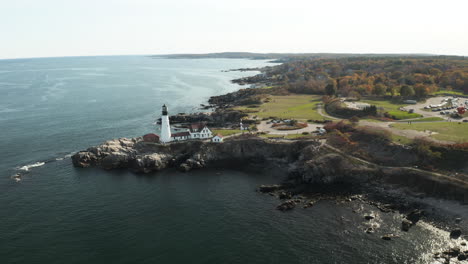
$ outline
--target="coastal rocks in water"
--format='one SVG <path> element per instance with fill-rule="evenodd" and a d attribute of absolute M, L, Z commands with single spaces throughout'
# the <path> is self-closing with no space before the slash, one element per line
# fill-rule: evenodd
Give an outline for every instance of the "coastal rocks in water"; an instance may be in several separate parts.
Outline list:
<path fill-rule="evenodd" d="M 450 233 L 450 238 L 454 239 L 458 239 L 461 236 L 462 232 L 460 228 L 455 228 L 457 229 L 453 229 Z"/>
<path fill-rule="evenodd" d="M 205 165 L 204 161 L 203 160 L 187 159 L 185 162 L 180 164 L 179 166 L 179 170 L 183 172 L 185 172 L 189 171 L 193 169 L 199 169 L 204 167 Z"/>
<path fill-rule="evenodd" d="M 280 192 L 278 196 L 280 200 L 281 199 L 291 199 L 292 197 L 292 195 L 288 192 Z"/>
<path fill-rule="evenodd" d="M 413 225 L 415 225 L 420 219 L 424 213 L 424 211 L 416 209 L 414 210 L 406 216 L 406 220 L 407 219 L 412 222 Z"/>
<path fill-rule="evenodd" d="M 406 232 L 408 232 L 411 226 L 413 225 L 412 222 L 406 219 L 403 219 L 401 229 Z"/>
<path fill-rule="evenodd" d="M 281 185 L 275 184 L 273 185 L 261 185 L 258 189 L 259 192 L 266 193 L 272 192 L 283 188 L 283 186 Z"/>
<path fill-rule="evenodd" d="M 461 223 L 462 219 L 460 218 L 456 218 L 455 221 L 455 223 L 458 223 L 456 224 Z"/>
<path fill-rule="evenodd" d="M 366 215 L 364 218 L 369 221 L 375 218 L 375 216 L 371 215 Z"/>
<path fill-rule="evenodd" d="M 411 227 L 417 223 L 420 219 L 424 212 L 424 211 L 416 209 L 415 209 L 406 216 L 404 220 L 403 218 L 401 229 L 404 231 L 408 232 Z"/>
<path fill-rule="evenodd" d="M 277 209 L 281 211 L 285 211 L 290 210 L 295 208 L 296 204 L 297 203 L 293 200 L 290 200 L 286 201 L 282 203 L 277 206 Z"/>
<path fill-rule="evenodd" d="M 83 167 L 81 168 L 89 167 L 96 164 L 97 158 L 92 152 L 88 152 L 84 151 L 85 152 L 79 152 L 75 154 L 71 157 L 73 165 L 76 167 Z"/>
<path fill-rule="evenodd" d="M 387 235 L 383 235 L 381 238 L 384 240 L 388 240 L 387 241 L 394 239 L 392 238 L 398 238 L 398 236 L 393 234 L 386 234 Z"/>

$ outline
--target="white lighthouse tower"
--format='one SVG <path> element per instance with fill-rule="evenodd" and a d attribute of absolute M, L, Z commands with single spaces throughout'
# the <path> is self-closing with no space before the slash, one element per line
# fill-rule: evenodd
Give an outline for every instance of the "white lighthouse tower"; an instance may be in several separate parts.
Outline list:
<path fill-rule="evenodd" d="M 160 140 L 161 142 L 166 143 L 171 141 L 171 131 L 168 113 L 166 105 L 164 104 L 162 107 L 161 127 Z"/>

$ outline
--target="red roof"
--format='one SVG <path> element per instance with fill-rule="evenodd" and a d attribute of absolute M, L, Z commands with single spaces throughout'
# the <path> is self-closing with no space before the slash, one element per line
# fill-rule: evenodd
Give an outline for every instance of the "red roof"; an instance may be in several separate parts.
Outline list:
<path fill-rule="evenodd" d="M 202 123 L 194 123 L 189 126 L 190 131 L 193 132 L 198 132 L 202 130 L 206 127 L 206 124 Z"/>
<path fill-rule="evenodd" d="M 219 134 L 215 135 L 221 138 L 223 138 L 223 135 Z"/>
<path fill-rule="evenodd" d="M 143 140 L 146 142 L 158 142 L 159 140 L 159 136 L 153 133 L 148 133 L 150 134 L 147 134 L 143 136 Z"/>
<path fill-rule="evenodd" d="M 190 136 L 190 133 L 188 132 L 177 132 L 179 133 L 174 133 L 170 136 L 173 137 L 179 137 L 186 136 Z"/>

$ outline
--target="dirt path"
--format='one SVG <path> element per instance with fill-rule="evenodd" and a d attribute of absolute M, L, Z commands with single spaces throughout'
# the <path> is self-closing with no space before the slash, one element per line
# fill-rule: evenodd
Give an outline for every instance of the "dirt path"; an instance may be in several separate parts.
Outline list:
<path fill-rule="evenodd" d="M 342 120 L 339 118 L 337 118 L 329 115 L 323 111 L 323 104 L 319 103 L 321 104 L 317 104 L 317 112 L 324 117 L 328 118 L 332 120 Z"/>

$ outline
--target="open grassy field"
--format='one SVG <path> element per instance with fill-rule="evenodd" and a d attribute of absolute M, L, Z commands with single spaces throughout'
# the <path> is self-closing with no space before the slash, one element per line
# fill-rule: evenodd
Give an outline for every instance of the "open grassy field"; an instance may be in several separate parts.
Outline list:
<path fill-rule="evenodd" d="M 443 121 L 444 119 L 440 117 L 428 117 L 419 119 L 413 120 L 410 121 L 412 122 L 430 122 L 439 121 Z"/>
<path fill-rule="evenodd" d="M 235 134 L 240 133 L 241 133 L 241 130 L 229 129 L 221 129 L 223 130 L 219 129 L 221 130 L 213 130 L 213 135 L 222 134 L 220 135 L 227 136 Z"/>
<path fill-rule="evenodd" d="M 394 116 L 396 120 L 397 119 L 408 119 L 421 117 L 421 115 L 416 113 L 409 113 L 404 111 L 400 111 L 399 108 L 401 107 L 410 106 L 412 105 L 404 104 L 394 103 L 388 100 L 380 99 L 382 100 L 378 99 L 369 100 L 365 99 L 367 100 L 362 100 L 359 102 L 367 103 L 372 105 L 376 105 L 378 108 L 382 108 L 385 110 L 384 111 L 388 112 L 390 116 Z"/>
<path fill-rule="evenodd" d="M 452 91 L 446 90 L 442 90 L 438 91 L 432 94 L 435 95 L 452 95 L 463 96 L 467 96 L 468 94 L 465 94 L 461 91 L 456 91 L 450 90 Z"/>
<path fill-rule="evenodd" d="M 326 119 L 317 112 L 317 104 L 321 103 L 321 97 L 317 95 L 302 95 L 294 94 L 296 95 L 278 96 L 271 96 L 269 102 L 263 104 L 256 108 L 238 107 L 236 109 L 249 111 L 251 116 L 257 116 L 261 118 L 266 118 L 273 117 L 285 119 L 310 120 L 308 119 L 319 120 Z"/>
<path fill-rule="evenodd" d="M 423 131 L 427 130 L 438 133 L 437 134 L 430 136 L 436 139 L 457 142 L 468 142 L 468 123 L 450 122 L 435 122 L 433 123 L 415 123 L 411 124 L 401 123 L 394 124 L 394 128 L 401 129 L 410 129 L 412 130 Z"/>

